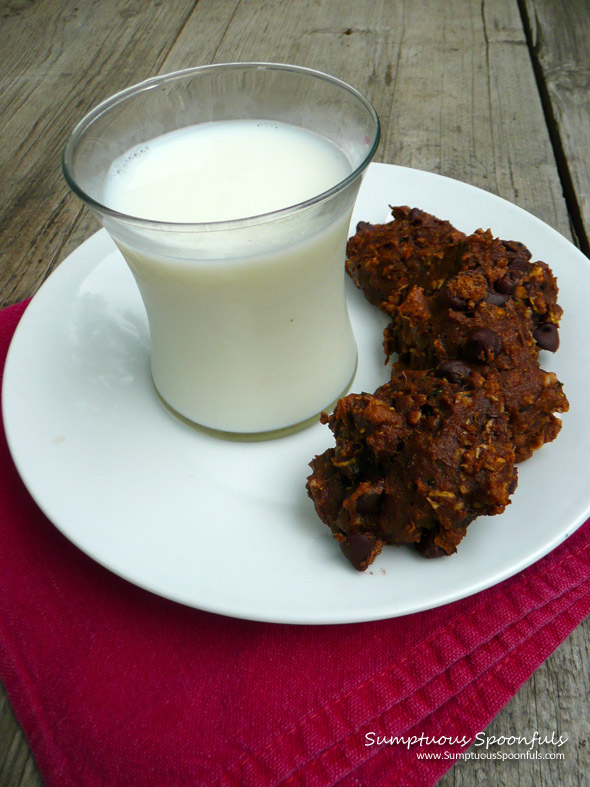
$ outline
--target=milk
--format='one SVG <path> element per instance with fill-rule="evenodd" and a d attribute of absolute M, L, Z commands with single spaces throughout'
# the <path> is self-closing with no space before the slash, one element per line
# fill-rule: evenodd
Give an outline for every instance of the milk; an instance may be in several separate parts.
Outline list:
<path fill-rule="evenodd" d="M 251 120 L 235 120 L 200 124 L 172 132 L 135 148 L 114 162 L 107 177 L 104 196 L 107 205 L 121 212 L 148 219 L 172 222 L 216 222 L 255 216 L 288 207 L 314 197 L 339 183 L 350 173 L 350 164 L 342 152 L 326 140 L 310 132 L 283 123 Z"/>
<path fill-rule="evenodd" d="M 271 432 L 303 422 L 332 404 L 349 386 L 356 366 L 356 348 L 345 303 L 343 261 L 354 190 L 302 211 L 279 212 L 332 189 L 349 175 L 352 168 L 343 153 L 326 139 L 296 127 L 268 121 L 236 120 L 202 124 L 175 131 L 141 145 L 114 161 L 104 185 L 104 205 L 121 213 L 158 222 L 174 222 L 157 229 L 105 225 L 118 243 L 136 279 L 145 304 L 150 327 L 152 379 L 161 397 L 173 410 L 193 422 L 217 430 L 236 433 Z M 205 227 L 179 227 L 178 222 L 226 222 L 277 212 L 266 220 Z"/>

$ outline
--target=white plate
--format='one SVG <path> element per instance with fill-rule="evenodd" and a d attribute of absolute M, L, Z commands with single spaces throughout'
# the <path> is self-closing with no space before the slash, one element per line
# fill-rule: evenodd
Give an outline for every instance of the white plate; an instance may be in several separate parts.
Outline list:
<path fill-rule="evenodd" d="M 435 607 L 487 588 L 536 561 L 570 535 L 590 515 L 590 485 L 585 467 L 590 450 L 590 425 L 588 417 L 590 262 L 560 234 L 516 206 L 471 186 L 425 172 L 374 163 L 365 177 L 353 220 L 385 221 L 390 203 L 415 205 L 448 219 L 465 232 L 489 226 L 496 236 L 524 241 L 535 257 L 548 261 L 560 280 L 560 302 L 565 310 L 558 354 L 541 353 L 543 367 L 557 372 L 572 404 L 559 438 L 519 467 L 519 485 L 512 504 L 502 516 L 476 519 L 455 556 L 437 561 L 424 560 L 410 548 L 387 548 L 366 573 L 357 573 L 345 560 L 327 528 L 317 518 L 304 488 L 310 459 L 334 443 L 328 428 L 319 424 L 297 434 L 273 442 L 231 443 L 206 436 L 174 419 L 159 402 L 152 387 L 149 369 L 149 337 L 144 309 L 127 266 L 103 230 L 84 243 L 51 276 L 32 301 L 18 327 L 7 359 L 3 395 L 5 426 L 12 455 L 28 490 L 52 522 L 71 540 L 100 563 L 139 586 L 194 607 L 243 618 L 286 623 L 342 623 L 387 618 Z M 387 378 L 381 347 L 382 316 L 351 284 L 349 291 L 351 313 L 361 360 L 352 391 L 373 390 Z"/>

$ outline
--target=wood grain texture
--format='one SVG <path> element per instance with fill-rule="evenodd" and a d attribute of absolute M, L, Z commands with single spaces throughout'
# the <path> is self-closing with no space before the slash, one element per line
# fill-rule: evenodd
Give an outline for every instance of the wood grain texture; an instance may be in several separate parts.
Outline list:
<path fill-rule="evenodd" d="M 142 4 L 103 0 L 75 4 L 68 2 L 5 2 L 0 5 L 3 44 L 0 48 L 0 72 L 2 79 L 0 106 L 2 153 L 0 176 L 4 192 L 0 208 L 0 288 L 3 303 L 14 303 L 34 291 L 55 266 L 65 244 L 83 213 L 80 203 L 69 192 L 61 174 L 61 151 L 71 127 L 95 104 L 126 86 L 156 73 L 195 4 L 174 0 L 164 3 L 151 0 Z"/>
<path fill-rule="evenodd" d="M 0 787 L 12 787 L 18 785 L 25 787 L 41 787 L 43 782 L 37 768 L 24 735 L 18 725 L 8 701 L 4 688 L 0 683 Z"/>
<path fill-rule="evenodd" d="M 587 45 L 590 40 L 590 16 L 587 0 L 570 0 L 566 3 L 559 3 L 552 0 L 520 0 L 533 62 L 536 69 L 540 92 L 544 102 L 548 125 L 556 151 L 560 173 L 569 209 L 581 247 L 586 254 L 590 254 L 590 140 L 588 136 L 590 125 L 590 58 Z"/>
<path fill-rule="evenodd" d="M 99 225 L 67 190 L 60 171 L 60 154 L 68 132 L 89 108 L 115 91 L 154 74 L 212 62 L 259 60 L 290 62 L 328 71 L 355 85 L 372 99 L 381 117 L 384 133 L 377 160 L 429 170 L 462 180 L 510 199 L 571 238 L 570 222 L 578 204 L 577 234 L 587 233 L 590 226 L 590 202 L 585 148 L 590 138 L 587 93 L 588 66 L 584 46 L 589 39 L 590 5 L 584 0 L 481 0 L 213 0 L 156 2 L 14 0 L 0 2 L 0 180 L 4 191 L 0 209 L 0 299 L 3 306 L 32 294 L 51 271 Z M 555 730 L 570 737 L 563 761 L 458 762 L 441 781 L 441 787 L 476 785 L 583 785 L 590 770 L 587 708 L 590 622 L 586 622 L 554 653 L 491 724 L 489 735 L 548 733 Z M 36 787 L 42 782 L 4 694 L 0 691 L 0 787 Z"/>

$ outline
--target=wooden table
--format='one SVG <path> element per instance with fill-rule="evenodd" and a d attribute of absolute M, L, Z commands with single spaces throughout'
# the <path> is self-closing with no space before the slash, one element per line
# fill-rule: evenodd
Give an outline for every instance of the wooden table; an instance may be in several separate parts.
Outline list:
<path fill-rule="evenodd" d="M 383 136 L 377 160 L 424 169 L 465 181 L 500 195 L 540 217 L 588 253 L 590 228 L 590 112 L 589 108 L 590 64 L 586 54 L 590 31 L 590 5 L 584 0 L 219 0 L 118 0 L 1 0 L 0 5 L 0 102 L 2 189 L 0 290 L 2 307 L 30 296 L 58 264 L 98 227 L 65 185 L 60 170 L 60 153 L 69 129 L 96 103 L 120 89 L 155 74 L 206 63 L 245 60 L 290 62 L 329 72 L 355 85 L 373 101 L 383 124 Z M 490 725 L 490 735 L 556 730 L 571 737 L 565 761 L 484 763 L 461 761 L 443 778 L 440 785 L 583 785 L 590 769 L 587 698 L 590 693 L 590 625 L 587 621 L 553 654 Z M 4 693 L 0 697 L 0 786 L 37 785 L 42 782 Z"/>

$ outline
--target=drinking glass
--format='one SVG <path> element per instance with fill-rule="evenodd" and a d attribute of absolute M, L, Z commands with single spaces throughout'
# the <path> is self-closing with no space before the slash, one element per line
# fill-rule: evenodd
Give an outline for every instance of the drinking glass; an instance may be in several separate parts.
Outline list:
<path fill-rule="evenodd" d="M 352 211 L 362 176 L 375 153 L 380 135 L 378 116 L 368 100 L 354 88 L 332 76 L 303 67 L 269 63 L 233 63 L 192 68 L 150 79 L 120 92 L 97 106 L 73 130 L 64 149 L 63 170 L 68 185 L 97 217 L 118 246 L 134 276 L 145 306 L 150 330 L 152 380 L 163 404 L 182 419 L 224 436 L 246 439 L 272 438 L 309 424 L 348 390 L 355 373 L 357 352 L 346 304 L 344 284 L 345 247 Z M 104 188 L 114 162 L 135 156 L 163 135 L 200 124 L 238 120 L 278 122 L 318 135 L 342 152 L 350 165 L 346 175 L 326 189 L 301 202 L 258 215 L 249 215 L 247 203 L 242 216 L 228 220 L 186 222 L 129 215 L 111 207 Z M 213 175 L 208 182 L 195 182 L 195 189 L 217 191 L 221 187 Z"/>

